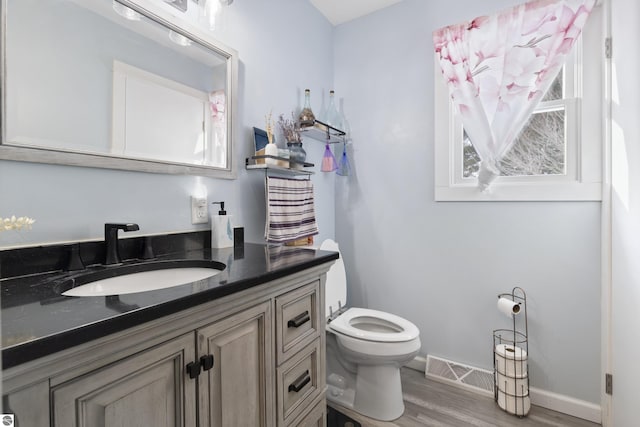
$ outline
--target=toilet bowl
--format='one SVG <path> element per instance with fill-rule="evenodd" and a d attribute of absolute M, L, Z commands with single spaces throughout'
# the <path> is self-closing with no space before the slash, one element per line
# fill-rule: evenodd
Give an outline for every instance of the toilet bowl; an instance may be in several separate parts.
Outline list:
<path fill-rule="evenodd" d="M 327 399 L 371 418 L 383 421 L 391 421 L 401 416 L 404 411 L 400 378 L 400 367 L 417 355 L 421 347 L 418 328 L 408 320 L 387 312 L 361 308 L 343 308 L 346 303 L 346 276 L 341 256 L 327 273 L 325 293 L 327 323 Z M 319 249 L 340 252 L 337 243 L 331 240 L 325 240 Z"/>

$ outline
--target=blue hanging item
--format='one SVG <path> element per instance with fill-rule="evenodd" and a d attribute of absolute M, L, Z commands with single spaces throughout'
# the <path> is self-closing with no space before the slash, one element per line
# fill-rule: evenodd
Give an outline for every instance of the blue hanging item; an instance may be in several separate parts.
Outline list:
<path fill-rule="evenodd" d="M 327 143 L 325 147 L 325 151 L 323 156 L 321 170 L 323 172 L 333 172 L 338 168 L 337 163 L 328 143 Z"/>
<path fill-rule="evenodd" d="M 350 168 L 350 163 L 347 156 L 346 147 L 346 142 L 345 140 L 343 147 L 343 151 L 338 168 L 336 172 L 338 175 L 343 176 L 349 176 L 350 174 L 351 166 Z"/>

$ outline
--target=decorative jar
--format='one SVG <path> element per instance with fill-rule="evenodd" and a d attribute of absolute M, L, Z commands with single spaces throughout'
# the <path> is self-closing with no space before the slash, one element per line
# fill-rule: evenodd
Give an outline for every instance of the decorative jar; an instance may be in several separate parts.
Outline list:
<path fill-rule="evenodd" d="M 289 157 L 290 161 L 292 161 L 291 165 L 293 168 L 300 169 L 303 167 L 302 163 L 304 163 L 306 159 L 306 152 L 302 146 L 302 142 L 288 142 L 287 145 L 289 149 L 290 153 Z"/>

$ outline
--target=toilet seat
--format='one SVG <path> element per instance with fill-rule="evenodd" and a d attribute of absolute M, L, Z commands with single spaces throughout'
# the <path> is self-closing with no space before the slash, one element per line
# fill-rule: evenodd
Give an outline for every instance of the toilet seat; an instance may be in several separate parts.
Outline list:
<path fill-rule="evenodd" d="M 389 313 L 376 310 L 360 308 L 350 308 L 331 321 L 327 327 L 332 331 L 362 340 L 376 342 L 406 342 L 416 339 L 419 335 L 419 330 L 413 323 L 401 317 Z"/>

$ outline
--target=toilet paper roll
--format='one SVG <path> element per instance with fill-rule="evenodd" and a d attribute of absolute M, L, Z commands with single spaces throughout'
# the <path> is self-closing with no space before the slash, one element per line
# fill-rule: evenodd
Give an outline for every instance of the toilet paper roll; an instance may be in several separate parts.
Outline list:
<path fill-rule="evenodd" d="M 495 367 L 498 372 L 512 378 L 522 378 L 528 376 L 527 356 L 527 352 L 523 349 L 519 347 L 507 344 L 498 344 L 495 349 Z"/>
<path fill-rule="evenodd" d="M 498 306 L 499 311 L 510 317 L 513 315 L 518 315 L 521 309 L 520 304 L 510 299 L 503 297 L 498 299 L 497 308 Z"/>
<path fill-rule="evenodd" d="M 529 395 L 529 385 L 527 377 L 521 378 L 511 378 L 501 374 L 497 372 L 497 378 L 496 378 L 498 390 L 508 395 L 509 396 L 524 397 Z"/>
<path fill-rule="evenodd" d="M 527 352 L 523 348 L 509 344 L 498 344 L 495 348 L 495 352 L 499 355 L 507 359 L 516 360 L 527 360 Z"/>
<path fill-rule="evenodd" d="M 517 397 L 506 395 L 503 391 L 498 391 L 498 403 L 499 407 L 509 413 L 520 416 L 525 416 L 529 413 L 531 405 L 529 396 L 523 397 Z"/>

